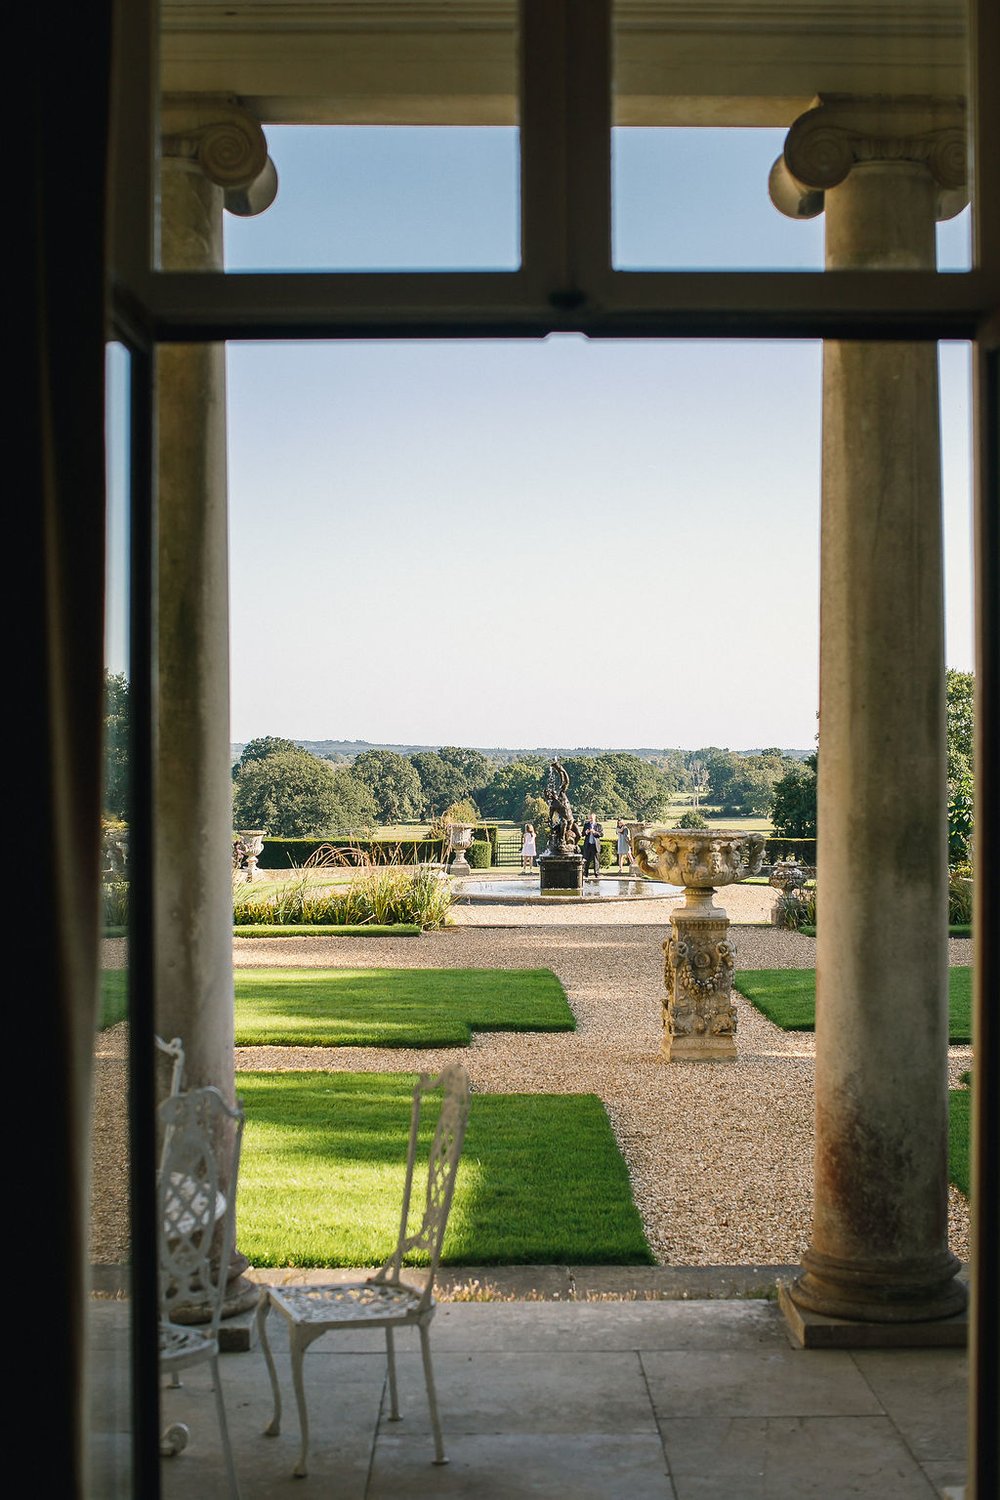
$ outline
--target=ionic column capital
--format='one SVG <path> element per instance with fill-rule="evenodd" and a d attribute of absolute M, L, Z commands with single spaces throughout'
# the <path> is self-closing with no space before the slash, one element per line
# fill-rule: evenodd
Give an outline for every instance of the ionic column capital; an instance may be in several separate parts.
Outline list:
<path fill-rule="evenodd" d="M 253 216 L 266 210 L 275 199 L 278 183 L 276 169 L 268 154 L 267 143 L 260 122 L 234 98 L 202 95 L 170 95 L 165 98 L 161 111 L 161 159 L 187 162 L 201 171 L 208 180 L 223 189 L 225 208 L 240 216 Z"/>
<path fill-rule="evenodd" d="M 781 157 L 774 163 L 769 180 L 770 199 L 781 212 L 793 218 L 813 218 L 823 211 L 825 192 L 842 184 L 856 166 L 873 163 L 919 166 L 925 168 L 937 186 L 937 218 L 951 218 L 967 204 L 967 138 L 964 103 L 960 100 L 925 97 L 871 97 L 823 96 L 791 125 Z"/>

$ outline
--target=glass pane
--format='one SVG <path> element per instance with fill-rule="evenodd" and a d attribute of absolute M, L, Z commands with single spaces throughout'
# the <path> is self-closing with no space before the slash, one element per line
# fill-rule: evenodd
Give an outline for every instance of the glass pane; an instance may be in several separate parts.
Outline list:
<path fill-rule="evenodd" d="M 321 3 L 304 8 L 275 0 L 250 8 L 218 8 L 207 26 L 200 7 L 162 0 L 161 203 L 161 264 L 167 269 L 297 270 L 380 271 L 425 270 L 515 270 L 520 264 L 518 97 L 516 5 L 462 7 L 462 14 L 419 0 L 373 9 Z"/>
<path fill-rule="evenodd" d="M 968 270 L 972 260 L 966 173 L 967 22 L 965 0 L 942 0 L 903 16 L 898 8 L 831 7 L 820 0 L 783 7 L 760 3 L 696 10 L 669 0 L 617 0 L 614 31 L 613 262 L 618 269 L 816 269 L 852 266 Z"/>
<path fill-rule="evenodd" d="M 92 1393 L 90 1493 L 111 1499 L 131 1493 L 132 1450 L 129 1137 L 128 1118 L 128 840 L 130 812 L 128 582 L 129 354 L 121 345 L 111 345 L 106 360 L 106 429 L 107 479 L 104 787 L 102 826 L 103 924 L 100 1003 L 94 1058 L 90 1243 L 91 1287 L 88 1358 Z"/>

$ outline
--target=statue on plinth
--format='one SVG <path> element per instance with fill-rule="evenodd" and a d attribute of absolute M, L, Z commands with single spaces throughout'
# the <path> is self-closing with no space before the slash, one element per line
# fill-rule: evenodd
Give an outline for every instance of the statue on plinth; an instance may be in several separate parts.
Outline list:
<path fill-rule="evenodd" d="M 578 850 L 580 831 L 574 817 L 568 797 L 569 776 L 557 758 L 550 762 L 546 791 L 549 810 L 549 832 L 547 850 L 539 857 L 540 888 L 543 893 L 550 891 L 560 894 L 582 894 L 583 878 L 583 860 Z"/>
<path fill-rule="evenodd" d="M 548 853 L 564 855 L 578 853 L 579 828 L 574 818 L 568 797 L 569 775 L 557 759 L 553 759 L 550 765 L 546 791 L 549 808 L 549 830 Z"/>

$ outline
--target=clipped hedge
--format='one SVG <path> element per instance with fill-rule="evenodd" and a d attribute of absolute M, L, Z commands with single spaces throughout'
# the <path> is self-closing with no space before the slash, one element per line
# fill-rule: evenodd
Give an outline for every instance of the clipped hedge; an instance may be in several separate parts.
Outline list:
<path fill-rule="evenodd" d="M 467 851 L 467 859 L 470 867 L 474 869 L 488 869 L 492 867 L 493 861 L 493 845 L 486 839 L 472 841 Z"/>
<path fill-rule="evenodd" d="M 781 859 L 790 857 L 802 864 L 816 866 L 817 838 L 787 838 L 777 835 L 766 836 L 764 859 L 765 864 L 772 864 Z"/>
<path fill-rule="evenodd" d="M 264 847 L 258 862 L 261 869 L 287 869 L 304 865 L 311 855 L 324 846 L 335 848 L 344 858 L 345 863 L 362 864 L 366 855 L 374 864 L 442 862 L 444 855 L 444 842 L 441 838 L 408 839 L 386 838 L 269 838 L 263 839 Z"/>

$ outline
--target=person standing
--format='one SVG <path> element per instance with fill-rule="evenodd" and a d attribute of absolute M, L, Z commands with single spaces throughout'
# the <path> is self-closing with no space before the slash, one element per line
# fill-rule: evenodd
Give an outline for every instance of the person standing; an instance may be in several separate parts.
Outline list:
<path fill-rule="evenodd" d="M 626 859 L 631 869 L 633 862 L 630 833 L 628 827 L 622 819 L 618 819 L 616 828 L 617 836 L 617 850 L 619 873 L 623 872 L 623 867 Z"/>
<path fill-rule="evenodd" d="M 523 872 L 534 869 L 536 857 L 536 838 L 533 824 L 527 823 L 524 829 L 521 855 Z"/>
<path fill-rule="evenodd" d="M 603 831 L 593 812 L 590 812 L 584 825 L 583 832 L 584 879 L 588 877 L 590 864 L 593 863 L 593 878 L 599 878 L 600 858 L 600 843 Z"/>

